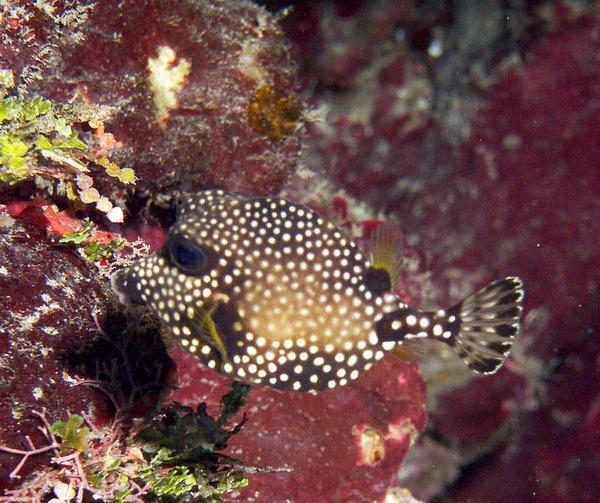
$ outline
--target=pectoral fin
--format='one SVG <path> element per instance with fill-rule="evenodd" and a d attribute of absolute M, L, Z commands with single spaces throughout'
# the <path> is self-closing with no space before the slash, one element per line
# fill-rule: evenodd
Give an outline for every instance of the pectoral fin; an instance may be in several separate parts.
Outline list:
<path fill-rule="evenodd" d="M 213 313 L 219 305 L 220 301 L 216 301 L 208 310 L 202 307 L 196 307 L 195 311 L 195 315 L 192 321 L 195 334 L 197 333 L 202 342 L 209 345 L 219 353 L 221 360 L 221 365 L 229 362 L 227 351 L 219 334 L 213 319 Z"/>

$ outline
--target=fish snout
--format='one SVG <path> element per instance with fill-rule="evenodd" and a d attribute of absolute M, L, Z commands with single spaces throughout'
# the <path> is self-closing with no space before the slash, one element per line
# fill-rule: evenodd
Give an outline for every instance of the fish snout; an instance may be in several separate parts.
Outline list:
<path fill-rule="evenodd" d="M 120 302 L 125 305 L 140 304 L 145 304 L 140 294 L 141 292 L 136 288 L 138 281 L 135 276 L 135 272 L 131 268 L 121 269 L 116 271 L 110 276 L 112 290 L 117 294 Z"/>

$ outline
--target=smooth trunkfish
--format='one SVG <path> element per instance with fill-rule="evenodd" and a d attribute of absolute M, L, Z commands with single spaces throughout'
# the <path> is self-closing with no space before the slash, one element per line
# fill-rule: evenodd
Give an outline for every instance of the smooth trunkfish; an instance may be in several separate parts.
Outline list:
<path fill-rule="evenodd" d="M 112 286 L 122 302 L 146 304 L 156 313 L 183 347 L 209 367 L 241 381 L 288 391 L 313 392 L 344 385 L 358 377 L 386 354 L 405 342 L 424 338 L 435 339 L 451 346 L 471 369 L 480 373 L 495 373 L 507 357 L 519 328 L 523 296 L 522 281 L 516 277 L 509 277 L 492 283 L 449 309 L 434 311 L 421 311 L 409 306 L 392 292 L 401 262 L 401 249 L 391 230 L 384 225 L 375 232 L 369 257 L 330 222 L 306 207 L 275 197 L 248 198 L 215 190 L 185 196 L 182 200 L 177 220 L 169 230 L 164 247 L 158 252 L 112 274 Z"/>

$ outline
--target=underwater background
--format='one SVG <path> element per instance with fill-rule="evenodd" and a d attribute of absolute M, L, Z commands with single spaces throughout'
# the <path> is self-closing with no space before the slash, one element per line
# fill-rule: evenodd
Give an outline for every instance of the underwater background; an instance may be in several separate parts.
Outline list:
<path fill-rule="evenodd" d="M 151 0 L 144 1 L 0 0 L 0 501 L 174 501 L 305 502 L 598 502 L 600 467 L 600 6 L 597 2 L 403 1 L 313 1 Z M 174 343 L 147 309 L 121 306 L 109 285 L 109 274 L 160 247 L 174 218 L 179 193 L 215 188 L 251 196 L 277 194 L 315 209 L 365 246 L 373 229 L 383 220 L 393 220 L 401 231 L 404 260 L 396 293 L 411 305 L 426 309 L 446 308 L 493 280 L 514 274 L 523 280 L 526 295 L 520 333 L 507 363 L 493 376 L 476 376 L 447 348 L 425 343 L 418 357 L 388 355 L 355 383 L 313 396 L 238 385 L 204 366 Z"/>

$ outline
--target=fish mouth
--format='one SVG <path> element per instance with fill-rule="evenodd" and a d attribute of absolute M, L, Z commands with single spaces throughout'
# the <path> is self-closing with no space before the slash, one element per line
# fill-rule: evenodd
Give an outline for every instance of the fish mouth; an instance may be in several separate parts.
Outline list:
<path fill-rule="evenodd" d="M 144 304 L 139 291 L 135 288 L 136 282 L 132 277 L 130 268 L 118 270 L 111 274 L 110 278 L 112 291 L 118 296 L 120 303 L 127 305 L 140 304 Z"/>

